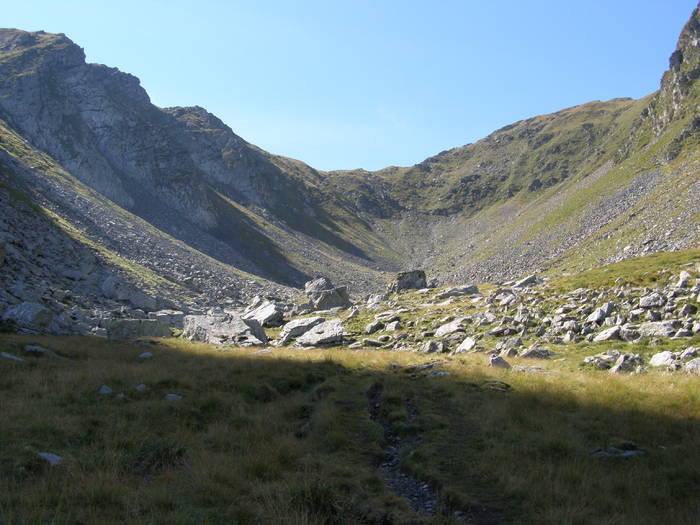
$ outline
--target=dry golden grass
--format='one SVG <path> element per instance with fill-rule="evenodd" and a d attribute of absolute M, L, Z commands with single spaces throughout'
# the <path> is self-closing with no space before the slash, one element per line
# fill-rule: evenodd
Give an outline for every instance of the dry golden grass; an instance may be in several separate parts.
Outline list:
<path fill-rule="evenodd" d="M 450 508 L 467 510 L 474 505 L 485 505 L 506 523 L 583 524 L 697 523 L 700 512 L 695 494 L 700 486 L 700 453 L 694 440 L 700 431 L 700 392 L 697 378 L 653 372 L 646 375 L 613 377 L 604 372 L 580 370 L 572 364 L 594 349 L 572 347 L 568 361 L 522 362 L 542 366 L 551 374 L 535 374 L 488 369 L 484 355 L 451 358 L 441 366 L 451 374 L 432 378 L 407 368 L 436 358 L 406 352 L 274 349 L 270 355 L 251 355 L 254 350 L 219 348 L 172 339 L 147 346 L 96 339 L 1 335 L 0 350 L 24 357 L 23 346 L 35 342 L 69 359 L 27 357 L 24 364 L 0 358 L 1 429 L 0 438 L 0 522 L 16 524 L 53 523 L 227 523 L 458 523 L 447 517 L 420 517 L 386 488 L 375 470 L 383 455 L 383 432 L 368 416 L 366 391 L 376 382 L 384 383 L 384 413 L 399 435 L 420 435 L 423 442 L 405 451 L 402 466 L 433 485 Z M 598 461 L 589 452 L 627 439 L 649 450 L 643 458 Z M 60 467 L 49 467 L 34 451 L 53 452 L 65 458 Z M 488 388 L 490 379 L 504 381 L 513 388 L 506 392 Z M 407 398 L 418 408 L 415 420 L 407 413 Z M 115 393 L 100 397 L 98 388 L 108 384 Z M 168 392 L 185 396 L 181 401 L 162 400 Z M 137 359 L 139 352 L 153 351 L 152 360 Z M 133 388 L 146 383 L 145 393 Z"/>

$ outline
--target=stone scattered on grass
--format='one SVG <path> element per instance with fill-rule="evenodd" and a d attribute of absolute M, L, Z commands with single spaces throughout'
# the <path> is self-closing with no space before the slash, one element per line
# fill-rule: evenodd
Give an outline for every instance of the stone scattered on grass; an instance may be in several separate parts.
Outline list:
<path fill-rule="evenodd" d="M 597 458 L 612 458 L 629 459 L 647 455 L 647 450 L 638 446 L 632 442 L 623 442 L 604 448 L 597 448 L 591 451 L 592 455 Z"/>
<path fill-rule="evenodd" d="M 488 366 L 493 367 L 505 369 L 510 369 L 511 365 L 507 361 L 501 357 L 496 355 L 490 355 Z"/>
<path fill-rule="evenodd" d="M 65 359 L 60 356 L 55 352 L 49 349 L 36 345 L 24 345 L 24 351 L 30 354 L 36 356 L 47 356 L 56 358 L 61 359 Z"/>
<path fill-rule="evenodd" d="M 177 401 L 182 400 L 184 396 L 178 394 L 172 393 L 167 393 L 163 398 L 164 400 L 169 401 Z"/>
<path fill-rule="evenodd" d="M 149 359 L 153 358 L 153 353 L 148 351 L 140 354 L 139 354 L 138 358 L 143 359 Z"/>
<path fill-rule="evenodd" d="M 108 395 L 112 394 L 113 391 L 112 390 L 109 386 L 102 384 L 98 391 L 98 393 L 101 395 Z"/>
<path fill-rule="evenodd" d="M 37 452 L 37 455 L 48 462 L 52 466 L 56 466 L 60 465 L 63 461 L 62 457 L 56 454 L 48 452 Z"/>
<path fill-rule="evenodd" d="M 0 352 L 0 357 L 2 357 L 13 361 L 20 362 L 25 362 L 25 359 L 23 359 L 14 355 L 10 354 L 6 352 Z"/>

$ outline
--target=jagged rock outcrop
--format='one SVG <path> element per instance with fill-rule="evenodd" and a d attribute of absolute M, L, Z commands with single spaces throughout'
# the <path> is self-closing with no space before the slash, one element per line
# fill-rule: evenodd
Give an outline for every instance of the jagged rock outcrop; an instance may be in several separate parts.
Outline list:
<path fill-rule="evenodd" d="M 391 283 L 389 284 L 387 289 L 388 293 L 394 293 L 405 290 L 426 288 L 427 284 L 425 271 L 421 270 L 413 270 L 399 273 Z"/>
<path fill-rule="evenodd" d="M 329 279 L 323 277 L 310 281 L 305 284 L 305 293 L 309 300 L 312 310 L 327 310 L 333 308 L 346 308 L 352 305 L 348 294 L 347 287 L 343 286 L 339 287 L 335 287 Z"/>

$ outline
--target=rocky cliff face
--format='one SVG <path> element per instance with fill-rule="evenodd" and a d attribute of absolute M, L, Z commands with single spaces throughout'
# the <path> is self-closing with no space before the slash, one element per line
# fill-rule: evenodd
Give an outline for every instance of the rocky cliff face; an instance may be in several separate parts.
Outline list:
<path fill-rule="evenodd" d="M 698 93 L 696 82 L 700 75 L 700 9 L 696 8 L 682 30 L 675 50 L 669 58 L 669 70 L 665 72 L 661 81 L 661 86 L 650 105 L 649 112 L 653 130 L 656 135 L 660 135 L 672 121 L 678 121 L 695 114 L 697 109 L 696 104 Z"/>

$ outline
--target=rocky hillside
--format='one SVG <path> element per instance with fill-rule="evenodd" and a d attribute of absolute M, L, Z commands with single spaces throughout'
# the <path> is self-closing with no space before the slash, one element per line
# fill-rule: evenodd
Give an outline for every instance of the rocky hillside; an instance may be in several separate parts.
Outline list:
<path fill-rule="evenodd" d="M 0 311 L 28 301 L 63 315 L 53 299 L 67 290 L 74 299 L 65 303 L 79 319 L 95 319 L 107 314 L 139 317 L 166 306 L 192 312 L 209 306 L 244 305 L 258 292 L 291 304 L 301 284 L 322 274 L 357 296 L 383 288 L 388 272 L 423 266 L 438 283 L 497 282 L 537 271 L 545 275 L 573 272 L 638 255 L 697 246 L 700 239 L 700 153 L 697 130 L 700 14 L 695 10 L 682 32 L 659 91 L 640 100 L 624 99 L 590 103 L 512 124 L 473 144 L 440 153 L 410 168 L 391 167 L 375 172 L 357 171 L 321 172 L 297 160 L 272 155 L 246 142 L 215 116 L 200 107 L 160 108 L 152 104 L 137 78 L 107 66 L 86 63 L 83 50 L 64 35 L 0 29 L 0 179 L 4 213 L 0 241 L 6 254 L 0 281 Z M 112 289 L 116 279 L 123 291 Z"/>

